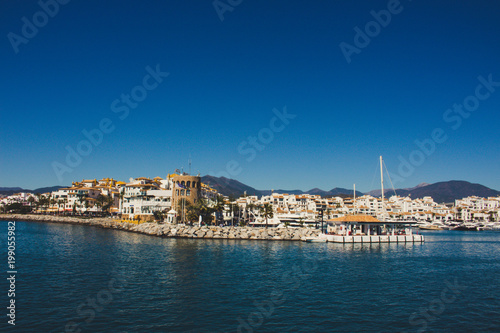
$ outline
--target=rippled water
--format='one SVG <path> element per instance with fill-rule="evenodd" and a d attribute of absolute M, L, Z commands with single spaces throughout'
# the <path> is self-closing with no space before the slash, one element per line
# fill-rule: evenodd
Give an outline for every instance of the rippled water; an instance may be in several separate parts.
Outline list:
<path fill-rule="evenodd" d="M 425 233 L 426 242 L 422 244 L 375 244 L 371 245 L 262 241 L 169 239 L 84 226 L 43 223 L 17 222 L 17 259 L 18 263 L 16 332 L 194 332 L 454 332 L 500 332 L 500 233 L 445 231 Z M 5 261 L 7 224 L 1 222 L 1 253 Z M 4 323 L 0 323 L 0 331 L 7 326 L 4 313 Z M 2 278 L 1 290 L 9 289 Z M 2 303 L 9 302 L 4 295 Z"/>

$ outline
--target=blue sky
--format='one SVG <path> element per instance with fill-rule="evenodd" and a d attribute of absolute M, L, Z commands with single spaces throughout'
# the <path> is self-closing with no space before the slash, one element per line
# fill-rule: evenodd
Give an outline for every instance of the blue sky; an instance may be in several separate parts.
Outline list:
<path fill-rule="evenodd" d="M 54 1 L 43 1 L 52 13 L 48 16 L 37 1 L 2 1 L 0 57 L 0 186 L 43 187 L 89 178 L 164 177 L 178 167 L 188 171 L 188 158 L 192 160 L 192 173 L 226 175 L 259 189 L 300 189 L 346 187 L 366 191 L 379 187 L 378 156 L 382 154 L 396 187 L 411 187 L 423 182 L 466 180 L 500 190 L 500 129 L 500 38 L 499 3 L 492 1 L 323 1 L 218 1 L 219 14 L 211 1 L 61 1 L 55 13 Z M 98 129 L 103 120 L 107 133 L 95 136 L 93 145 L 82 132 Z M 67 163 L 68 147 L 80 156 Z M 453 105 L 465 103 L 469 111 L 453 111 Z M 352 51 L 346 58 L 341 45 Z M 28 26 L 37 22 L 36 33 Z M 128 105 L 122 97 L 133 96 Z M 372 11 L 383 20 L 377 23 Z"/>

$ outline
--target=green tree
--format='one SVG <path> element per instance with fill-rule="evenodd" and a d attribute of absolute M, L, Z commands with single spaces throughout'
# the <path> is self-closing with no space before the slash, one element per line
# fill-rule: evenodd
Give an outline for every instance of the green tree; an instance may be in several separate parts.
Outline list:
<path fill-rule="evenodd" d="M 18 213 L 23 214 L 30 213 L 32 209 L 32 207 L 27 205 L 23 205 L 22 203 L 16 202 L 15 203 L 9 204 L 5 206 L 4 211 L 10 213 Z"/>
<path fill-rule="evenodd" d="M 271 204 L 269 203 L 265 203 L 262 207 L 262 212 L 266 220 L 266 228 L 268 228 L 268 218 L 272 218 L 274 214 L 273 213 L 273 208 Z"/>
<path fill-rule="evenodd" d="M 159 223 L 163 221 L 165 216 L 165 212 L 163 211 L 154 211 L 153 214 L 154 218 L 157 223 Z"/>
<path fill-rule="evenodd" d="M 99 207 L 97 208 L 101 208 L 101 211 L 109 213 L 109 209 L 110 209 L 113 203 L 113 199 L 112 197 L 107 195 L 99 194 L 97 198 L 96 199 L 96 205 Z"/>
<path fill-rule="evenodd" d="M 222 214 L 224 210 L 225 204 L 223 196 L 219 195 L 216 198 L 215 203 L 213 207 L 213 210 L 216 214 L 216 223 L 219 222 L 222 216 Z"/>

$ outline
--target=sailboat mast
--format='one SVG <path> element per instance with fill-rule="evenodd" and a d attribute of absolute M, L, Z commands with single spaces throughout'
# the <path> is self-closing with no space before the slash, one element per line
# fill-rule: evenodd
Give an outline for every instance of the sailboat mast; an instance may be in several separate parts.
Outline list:
<path fill-rule="evenodd" d="M 382 205 L 384 201 L 384 188 L 383 171 L 383 160 L 381 155 L 380 158 L 380 164 L 381 180 L 381 189 Z"/>
<path fill-rule="evenodd" d="M 355 184 L 353 184 L 353 188 L 354 200 L 354 212 L 356 215 L 356 188 Z"/>

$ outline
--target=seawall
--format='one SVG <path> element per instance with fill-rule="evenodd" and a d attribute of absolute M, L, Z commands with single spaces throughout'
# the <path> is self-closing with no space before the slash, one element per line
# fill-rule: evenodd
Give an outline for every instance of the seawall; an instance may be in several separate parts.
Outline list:
<path fill-rule="evenodd" d="M 297 241 L 304 237 L 317 237 L 321 231 L 308 228 L 285 228 L 241 227 L 197 226 L 187 226 L 176 224 L 168 224 L 146 223 L 137 224 L 122 222 L 117 222 L 110 218 L 85 218 L 62 216 L 23 214 L 0 214 L 0 220 L 17 221 L 52 222 L 95 226 L 100 228 L 115 229 L 163 237 L 215 239 L 239 239 L 262 240 L 280 240 Z"/>

